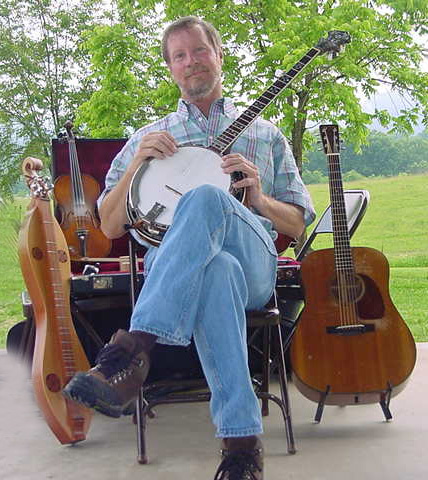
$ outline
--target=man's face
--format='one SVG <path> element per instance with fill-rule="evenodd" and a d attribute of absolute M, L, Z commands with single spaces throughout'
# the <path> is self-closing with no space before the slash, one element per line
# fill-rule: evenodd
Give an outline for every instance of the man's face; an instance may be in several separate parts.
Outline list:
<path fill-rule="evenodd" d="M 222 56 L 221 52 L 216 52 L 214 48 L 209 41 L 204 31 L 198 24 L 190 28 L 177 31 L 170 35 L 167 43 L 169 58 L 168 64 L 172 77 L 179 87 L 183 98 L 187 100 L 200 100 L 211 96 L 220 96 L 221 92 L 221 76 Z"/>

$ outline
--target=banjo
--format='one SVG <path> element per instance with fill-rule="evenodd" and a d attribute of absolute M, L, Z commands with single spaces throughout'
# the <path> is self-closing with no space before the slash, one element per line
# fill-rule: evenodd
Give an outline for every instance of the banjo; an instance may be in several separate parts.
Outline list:
<path fill-rule="evenodd" d="M 282 75 L 261 95 L 207 147 L 182 145 L 175 154 L 163 160 L 152 158 L 142 164 L 133 175 L 127 197 L 126 207 L 128 219 L 137 236 L 155 246 L 159 245 L 172 222 L 176 207 L 181 197 L 189 191 L 203 184 L 210 184 L 230 193 L 242 203 L 245 199 L 245 188 L 237 189 L 232 184 L 244 177 L 240 171 L 226 176 L 219 167 L 221 158 L 237 139 L 256 119 L 259 115 L 293 80 L 303 69 L 319 55 L 328 52 L 336 55 L 345 44 L 351 42 L 349 33 L 342 31 L 330 31 L 327 38 L 322 39 L 301 58 L 289 71 Z"/>

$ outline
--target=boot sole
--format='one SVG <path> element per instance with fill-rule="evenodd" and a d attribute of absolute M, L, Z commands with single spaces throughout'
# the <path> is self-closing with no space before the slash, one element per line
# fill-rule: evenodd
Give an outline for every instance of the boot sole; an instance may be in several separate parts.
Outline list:
<path fill-rule="evenodd" d="M 78 372 L 70 381 L 63 390 L 62 393 L 65 397 L 71 400 L 93 409 L 109 417 L 118 418 L 122 415 L 123 406 L 118 399 L 115 391 L 107 384 L 84 372 Z"/>

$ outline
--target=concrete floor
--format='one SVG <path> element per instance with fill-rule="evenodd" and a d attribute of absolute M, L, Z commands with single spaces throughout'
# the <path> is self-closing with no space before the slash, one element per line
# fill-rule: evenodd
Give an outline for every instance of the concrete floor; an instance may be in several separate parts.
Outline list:
<path fill-rule="evenodd" d="M 25 369 L 4 351 L 0 351 L 0 479 L 17 480 L 31 479 L 90 480 L 151 479 L 156 480 L 212 480 L 219 461 L 218 448 L 206 403 L 162 406 L 157 407 L 158 418 L 149 421 L 148 430 L 149 465 L 139 465 L 136 460 L 136 440 L 135 427 L 130 419 L 125 417 L 117 420 L 95 415 L 87 440 L 74 446 L 61 446 L 45 424 L 33 399 L 31 382 Z M 294 426 L 298 452 L 294 457 L 286 454 L 284 429 L 279 410 L 272 404 L 270 417 L 265 418 L 265 479 L 316 480 L 357 479 L 420 480 L 428 478 L 427 446 L 428 442 L 428 416 L 426 410 L 428 391 L 428 344 L 418 344 L 418 360 L 410 381 L 405 390 L 391 401 L 393 421 L 386 423 L 379 405 L 354 406 L 343 408 L 326 406 L 321 424 L 312 423 L 316 405 L 307 400 L 290 384 Z"/>

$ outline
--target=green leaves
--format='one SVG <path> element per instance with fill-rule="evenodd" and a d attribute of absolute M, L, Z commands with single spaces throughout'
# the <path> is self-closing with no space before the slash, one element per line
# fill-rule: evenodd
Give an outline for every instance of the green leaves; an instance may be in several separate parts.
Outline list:
<path fill-rule="evenodd" d="M 0 5 L 0 122 L 12 126 L 23 142 L 32 145 L 33 153 L 48 156 L 50 139 L 62 126 L 65 119 L 75 117 L 85 135 L 100 137 L 124 136 L 141 126 L 175 109 L 179 94 L 160 55 L 160 39 L 165 24 L 183 15 L 197 15 L 211 22 L 221 33 L 225 50 L 223 92 L 245 106 L 274 80 L 276 69 L 286 70 L 331 30 L 346 30 L 352 35 L 352 42 L 335 60 L 323 55 L 316 59 L 266 111 L 263 116 L 276 122 L 291 140 L 297 162 L 300 167 L 304 153 L 311 141 L 311 128 L 321 122 L 340 122 L 342 135 L 358 149 L 366 143 L 371 122 L 376 119 L 395 132 L 410 132 L 419 115 L 428 126 L 428 75 L 422 68 L 424 42 L 420 35 L 428 31 L 428 2 L 424 0 L 380 0 L 368 2 L 363 0 L 317 1 L 263 0 L 190 0 L 113 0 L 107 9 L 99 0 L 76 0 L 71 7 L 65 0 L 10 0 Z M 404 97 L 403 107 L 395 111 L 376 110 L 371 114 L 362 109 L 362 95 L 372 95 L 382 85 Z"/>

